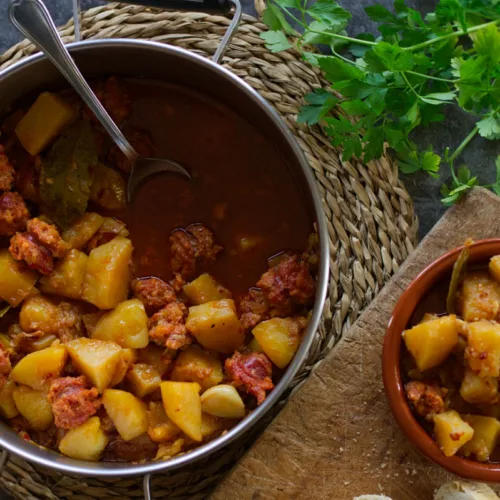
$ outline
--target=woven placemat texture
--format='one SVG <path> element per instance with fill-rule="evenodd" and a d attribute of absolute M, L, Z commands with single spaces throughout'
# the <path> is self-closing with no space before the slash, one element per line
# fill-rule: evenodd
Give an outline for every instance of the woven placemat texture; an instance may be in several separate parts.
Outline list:
<path fill-rule="evenodd" d="M 295 135 L 315 174 L 323 199 L 330 239 L 331 269 L 329 295 L 325 308 L 324 321 L 318 332 L 308 360 L 282 401 L 251 433 L 209 459 L 177 472 L 156 476 L 153 480 L 154 497 L 195 500 L 205 498 L 215 484 L 253 441 L 309 373 L 319 363 L 398 268 L 417 243 L 417 224 L 410 196 L 398 178 L 397 169 L 388 156 L 368 164 L 341 161 L 341 152 L 332 146 L 319 128 L 297 124 L 296 118 L 305 94 L 326 84 L 319 72 L 302 61 L 299 54 L 292 50 L 276 54 L 268 52 L 259 34 L 267 28 L 255 18 L 244 15 L 242 23 L 231 43 L 222 64 L 248 83 L 275 107 Z M 226 17 L 197 13 L 175 13 L 128 5 L 110 4 L 88 10 L 82 16 L 82 38 L 139 38 L 172 44 L 208 57 L 213 54 L 230 21 Z M 24 500 L 70 498 L 74 500 L 133 498 L 142 496 L 141 479 L 78 479 L 66 477 L 34 466 L 12 457 L 0 479 L 0 485 L 15 497 Z M 0 70 L 36 51 L 30 43 L 23 41 L 0 56 Z M 73 40 L 73 25 L 71 21 L 59 30 L 66 43 Z"/>

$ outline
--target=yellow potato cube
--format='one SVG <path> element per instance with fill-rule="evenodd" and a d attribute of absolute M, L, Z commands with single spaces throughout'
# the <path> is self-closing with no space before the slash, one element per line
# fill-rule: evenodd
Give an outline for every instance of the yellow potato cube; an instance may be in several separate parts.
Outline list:
<path fill-rule="evenodd" d="M 69 228 L 62 233 L 63 240 L 73 249 L 81 250 L 98 230 L 100 229 L 105 219 L 99 214 L 91 212 L 86 212 Z"/>
<path fill-rule="evenodd" d="M 41 331 L 45 333 L 53 333 L 57 327 L 55 320 L 58 314 L 57 306 L 49 299 L 40 295 L 35 295 L 24 301 L 19 314 L 19 325 L 23 331 L 28 332 L 37 331 Z"/>
<path fill-rule="evenodd" d="M 83 300 L 92 303 L 100 309 L 112 309 L 127 298 L 129 287 L 130 275 L 129 266 L 133 249 L 131 241 L 128 239 L 117 235 L 114 239 L 107 243 L 99 246 L 91 251 L 88 259 L 82 291 L 82 296 Z"/>
<path fill-rule="evenodd" d="M 467 325 L 468 339 L 468 346 L 465 352 L 465 356 L 471 369 L 481 377 L 498 377 L 500 374 L 500 324 L 482 320 Z"/>
<path fill-rule="evenodd" d="M 183 291 L 191 303 L 195 305 L 203 304 L 207 302 L 231 298 L 232 296 L 231 292 L 221 285 L 209 274 L 206 273 L 201 275 L 193 281 L 187 284 L 183 287 Z"/>
<path fill-rule="evenodd" d="M 57 264 L 52 274 L 48 276 L 43 276 L 39 281 L 41 293 L 53 294 L 74 299 L 80 299 L 84 280 L 88 256 L 76 249 L 72 249 L 66 253 L 64 257 Z"/>
<path fill-rule="evenodd" d="M 182 452 L 185 443 L 185 439 L 180 438 L 171 443 L 160 443 L 155 460 L 165 460 L 169 459 L 178 454 Z"/>
<path fill-rule="evenodd" d="M 43 92 L 38 97 L 28 111 L 16 126 L 15 132 L 23 148 L 32 156 L 36 156 L 52 142 L 67 125 L 73 121 L 76 116 L 76 109 L 62 99 L 58 95 L 48 92 Z"/>
<path fill-rule="evenodd" d="M 148 421 L 148 434 L 151 440 L 158 443 L 171 441 L 181 433 L 181 430 L 170 420 L 166 414 L 163 404 L 158 402 L 149 402 Z"/>
<path fill-rule="evenodd" d="M 237 419 L 245 417 L 245 406 L 238 392 L 233 386 L 225 384 L 221 384 L 206 390 L 201 396 L 201 407 L 203 412 L 215 416 L 219 417 Z"/>
<path fill-rule="evenodd" d="M 138 350 L 137 355 L 137 361 L 140 363 L 147 364 L 153 366 L 157 370 L 159 374 L 163 377 L 168 370 L 170 365 L 170 361 L 168 359 L 165 355 L 165 349 L 157 345 L 151 343 L 143 349 Z"/>
<path fill-rule="evenodd" d="M 170 379 L 174 381 L 197 382 L 201 387 L 203 391 L 222 382 L 223 378 L 222 364 L 220 360 L 195 345 L 191 345 L 185 350 L 180 353 L 175 362 Z"/>
<path fill-rule="evenodd" d="M 120 384 L 124 380 L 127 373 L 130 368 L 137 359 L 137 352 L 132 349 L 122 349 L 122 353 L 121 358 L 117 365 L 115 372 L 112 379 L 110 383 L 110 387 Z"/>
<path fill-rule="evenodd" d="M 14 388 L 12 395 L 16 406 L 19 412 L 29 423 L 32 428 L 39 431 L 47 430 L 53 424 L 53 416 L 51 404 L 48 402 L 47 392 L 34 390 L 30 387 L 22 385 Z"/>
<path fill-rule="evenodd" d="M 188 317 L 186 323 L 186 327 L 193 335 L 201 345 L 207 349 L 227 354 L 229 354 L 243 345 L 244 341 L 244 332 L 237 315 L 235 305 L 233 299 L 223 299 L 190 307 Z"/>
<path fill-rule="evenodd" d="M 458 336 L 459 326 L 455 315 L 449 315 L 419 324 L 408 330 L 404 331 L 402 335 L 408 350 L 413 357 L 419 370 L 423 371 L 437 366 L 444 362 L 458 342 Z"/>
<path fill-rule="evenodd" d="M 97 323 L 92 333 L 92 338 L 113 341 L 123 347 L 137 349 L 144 348 L 149 344 L 148 325 L 148 318 L 143 305 L 139 299 L 131 299 L 118 304 L 113 310 L 103 315 Z"/>
<path fill-rule="evenodd" d="M 40 391 L 46 389 L 54 379 L 60 377 L 67 359 L 67 352 L 64 345 L 57 345 L 31 353 L 22 358 L 14 367 L 10 376 L 16 382 L 30 387 L 35 390 Z"/>
<path fill-rule="evenodd" d="M 100 394 L 110 385 L 118 365 L 122 358 L 123 350 L 120 346 L 113 342 L 86 338 L 82 337 L 71 341 L 67 344 L 67 349 L 75 369 L 87 377 L 98 390 Z"/>
<path fill-rule="evenodd" d="M 205 439 L 212 437 L 215 434 L 223 430 L 227 427 L 227 420 L 222 419 L 218 417 L 202 412 L 202 421 L 201 430 L 202 438 Z"/>
<path fill-rule="evenodd" d="M 496 399 L 498 395 L 498 379 L 493 377 L 481 377 L 476 374 L 470 369 L 466 369 L 464 378 L 461 385 L 460 392 L 461 397 L 466 401 L 473 404 L 482 403 L 493 403 Z"/>
<path fill-rule="evenodd" d="M 490 259 L 489 268 L 490 275 L 498 282 L 500 282 L 500 255 L 496 255 Z"/>
<path fill-rule="evenodd" d="M 292 318 L 274 318 L 262 322 L 255 326 L 252 332 L 255 338 L 263 351 L 275 365 L 282 369 L 286 367 L 293 358 L 301 342 L 301 338 L 297 324 Z"/>
<path fill-rule="evenodd" d="M 194 382 L 181 382 L 167 381 L 160 384 L 162 398 L 166 414 L 188 437 L 198 442 L 202 440 L 201 429 L 201 403 L 199 394 L 200 390 L 200 385 Z"/>
<path fill-rule="evenodd" d="M 472 439 L 465 444 L 461 449 L 461 453 L 467 457 L 473 455 L 477 461 L 487 461 L 496 445 L 500 434 L 500 422 L 495 418 L 477 415 L 462 415 L 462 418 L 473 428 L 474 432 Z"/>
<path fill-rule="evenodd" d="M 455 410 L 450 410 L 443 413 L 438 414 L 434 416 L 434 432 L 437 443 L 443 452 L 448 457 L 453 456 L 463 445 L 472 439 L 474 432 L 473 428 L 469 424 L 463 420 Z"/>
<path fill-rule="evenodd" d="M 16 307 L 25 299 L 30 296 L 39 293 L 35 286 L 39 275 L 34 271 L 29 269 L 21 262 L 14 259 L 11 255 L 8 249 L 0 249 L 0 298 L 8 302 L 12 307 Z"/>
<path fill-rule="evenodd" d="M 148 427 L 146 408 L 145 404 L 140 400 L 128 392 L 114 389 L 105 389 L 102 400 L 106 411 L 116 428 L 122 439 L 128 441 L 133 439 L 143 434 L 147 431 Z"/>
<path fill-rule="evenodd" d="M 9 379 L 0 390 L 0 416 L 9 419 L 17 416 L 19 412 L 16 406 L 13 396 L 14 389 L 16 388 L 16 384 L 13 380 Z"/>
<path fill-rule="evenodd" d="M 128 372 L 126 377 L 132 391 L 137 397 L 142 398 L 159 388 L 161 381 L 161 377 L 158 371 L 153 366 L 139 363 L 140 364 L 134 364 Z"/>
<path fill-rule="evenodd" d="M 499 312 L 500 308 L 500 285 L 492 279 L 486 271 L 477 271 L 467 273 L 466 277 L 464 278 L 458 300 L 459 308 L 462 318 L 467 322 L 483 320 L 494 320 Z"/>
<path fill-rule="evenodd" d="M 84 424 L 68 431 L 61 440 L 59 444 L 59 451 L 65 455 L 75 459 L 93 461 L 98 461 L 108 443 L 109 439 L 102 429 L 99 417 L 90 417 Z"/>

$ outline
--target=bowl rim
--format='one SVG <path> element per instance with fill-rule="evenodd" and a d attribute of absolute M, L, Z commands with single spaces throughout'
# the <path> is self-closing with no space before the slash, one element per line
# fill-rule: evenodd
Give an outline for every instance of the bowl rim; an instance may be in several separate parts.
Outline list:
<path fill-rule="evenodd" d="M 402 342 L 402 333 L 407 323 L 423 296 L 437 280 L 450 270 L 464 246 L 462 245 L 447 252 L 426 266 L 411 282 L 399 298 L 389 320 L 383 344 L 382 363 L 383 381 L 388 402 L 396 422 L 405 435 L 424 456 L 451 472 L 457 475 L 468 479 L 492 483 L 500 482 L 500 463 L 484 463 L 456 456 L 446 457 L 435 442 L 418 421 L 411 410 L 404 395 L 403 384 L 400 366 L 400 354 Z M 470 245 L 471 258 L 475 261 L 484 260 L 500 252 L 500 238 L 492 238 L 479 240 Z"/>
<path fill-rule="evenodd" d="M 304 153 L 284 121 L 265 99 L 246 82 L 222 66 L 199 55 L 182 48 L 157 42 L 143 40 L 118 38 L 114 39 L 88 40 L 67 44 L 70 53 L 98 50 L 102 47 L 111 47 L 124 49 L 128 47 L 172 54 L 182 59 L 187 59 L 213 71 L 240 88 L 253 102 L 265 112 L 268 118 L 287 141 L 296 158 L 305 177 L 308 194 L 312 200 L 311 204 L 319 236 L 320 258 L 315 300 L 310 321 L 301 343 L 292 361 L 278 383 L 263 403 L 225 434 L 190 451 L 166 461 L 160 460 L 151 460 L 143 464 L 137 463 L 88 462 L 69 458 L 55 451 L 47 450 L 13 435 L 13 431 L 7 425 L 0 421 L 0 446 L 9 452 L 26 460 L 59 472 L 75 476 L 116 477 L 142 476 L 156 473 L 176 470 L 206 458 L 223 449 L 250 430 L 277 403 L 298 371 L 305 362 L 317 330 L 320 324 L 328 290 L 329 274 L 329 239 L 326 218 L 321 195 L 313 174 Z M 25 67 L 47 58 L 38 52 L 12 65 L 0 72 L 0 80 L 8 76 L 20 76 Z"/>

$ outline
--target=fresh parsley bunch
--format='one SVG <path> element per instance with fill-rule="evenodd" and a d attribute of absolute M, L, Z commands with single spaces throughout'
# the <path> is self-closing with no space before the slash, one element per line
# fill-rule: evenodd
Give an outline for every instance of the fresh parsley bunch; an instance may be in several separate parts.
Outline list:
<path fill-rule="evenodd" d="M 298 121 L 312 125 L 320 122 L 334 145 L 342 147 L 344 161 L 356 156 L 366 161 L 381 157 L 386 142 L 398 156 L 400 169 L 406 174 L 422 170 L 438 178 L 441 164 L 446 161 L 452 168 L 452 185 L 442 189 L 444 204 L 452 204 L 466 191 L 478 183 L 465 166 L 455 171 L 452 164 L 477 133 L 489 140 L 500 139 L 500 0 L 440 0 L 433 12 L 424 17 L 417 11 L 408 7 L 403 0 L 394 0 L 394 14 L 379 4 L 364 9 L 370 18 L 378 23 L 379 37 L 364 33 L 354 37 L 348 36 L 346 30 L 351 14 L 332 0 L 319 0 L 308 6 L 307 0 L 269 0 L 263 19 L 271 30 L 261 35 L 270 51 L 277 52 L 294 47 L 300 51 L 304 60 L 322 69 L 331 87 L 317 90 L 305 97 L 307 104 L 301 108 Z M 446 150 L 442 158 L 431 149 L 419 152 L 410 135 L 415 128 L 444 120 L 443 107 L 456 104 L 477 118 L 476 124 L 454 152 Z M 329 113 L 334 106 L 339 106 L 356 121 Z M 323 55 L 311 49 L 314 44 L 328 45 L 331 55 Z M 500 194 L 500 166 L 497 166 L 497 182 L 490 187 Z M 301 28 L 299 33 L 292 26 L 293 21 Z"/>

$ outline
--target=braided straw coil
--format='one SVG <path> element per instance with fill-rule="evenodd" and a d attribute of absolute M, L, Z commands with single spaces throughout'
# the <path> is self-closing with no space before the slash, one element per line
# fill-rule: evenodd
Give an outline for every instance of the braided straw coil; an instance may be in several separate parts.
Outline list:
<path fill-rule="evenodd" d="M 259 34 L 267 28 L 255 18 L 244 15 L 242 23 L 230 45 L 223 62 L 224 66 L 246 81 L 274 106 L 295 135 L 313 170 L 321 192 L 328 221 L 331 255 L 330 259 L 331 269 L 329 295 L 325 308 L 324 321 L 316 336 L 307 362 L 281 402 L 258 426 L 237 442 L 206 460 L 178 471 L 153 477 L 152 490 L 156 498 L 199 500 L 205 497 L 276 414 L 289 396 L 319 363 L 398 268 L 414 247 L 417 237 L 417 224 L 411 199 L 398 177 L 397 169 L 388 156 L 364 165 L 356 161 L 344 162 L 338 149 L 332 146 L 319 127 L 309 127 L 296 122 L 298 110 L 303 103 L 303 96 L 315 88 L 328 85 L 319 72 L 302 61 L 299 54 L 292 50 L 275 54 L 268 52 Z M 201 13 L 175 13 L 128 5 L 108 4 L 82 13 L 82 35 L 83 39 L 116 38 L 139 38 L 172 44 L 205 56 L 212 56 L 229 23 L 229 18 Z M 0 486 L 16 498 L 25 500 L 69 498 L 75 500 L 142 498 L 141 478 L 117 479 L 70 478 L 35 466 L 12 456 L 0 478 Z M 0 70 L 36 51 L 30 43 L 23 41 L 0 56 Z M 72 20 L 59 30 L 65 42 L 73 41 L 73 24 Z"/>

